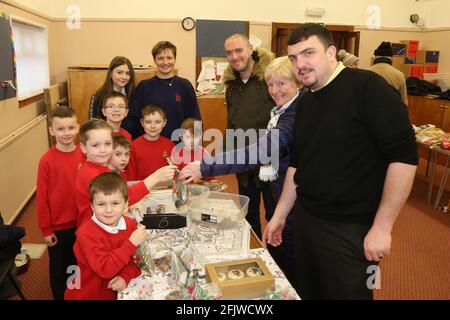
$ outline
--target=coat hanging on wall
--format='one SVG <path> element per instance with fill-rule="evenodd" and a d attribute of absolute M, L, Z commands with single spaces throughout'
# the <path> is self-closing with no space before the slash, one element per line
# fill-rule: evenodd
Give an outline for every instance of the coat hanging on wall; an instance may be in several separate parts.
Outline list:
<path fill-rule="evenodd" d="M 16 96 L 16 74 L 15 55 L 12 31 L 11 22 L 10 18 L 4 13 L 0 11 L 0 101 L 12 98 Z"/>

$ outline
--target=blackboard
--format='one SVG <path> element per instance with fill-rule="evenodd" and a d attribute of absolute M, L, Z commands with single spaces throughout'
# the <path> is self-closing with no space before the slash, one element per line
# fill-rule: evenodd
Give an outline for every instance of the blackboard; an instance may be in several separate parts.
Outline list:
<path fill-rule="evenodd" d="M 0 12 L 0 84 L 4 81 L 13 81 L 15 86 L 15 80 L 14 59 L 13 48 L 11 36 L 11 25 L 9 19 L 4 13 Z M 15 97 L 16 95 L 16 90 L 9 85 L 5 87 L 0 86 L 0 101 L 3 100 Z"/>
<path fill-rule="evenodd" d="M 238 33 L 248 35 L 248 21 L 233 21 L 211 20 L 196 20 L 197 29 L 196 32 L 196 56 L 205 56 L 212 57 L 225 56 L 224 47 L 225 39 L 231 35 Z"/>

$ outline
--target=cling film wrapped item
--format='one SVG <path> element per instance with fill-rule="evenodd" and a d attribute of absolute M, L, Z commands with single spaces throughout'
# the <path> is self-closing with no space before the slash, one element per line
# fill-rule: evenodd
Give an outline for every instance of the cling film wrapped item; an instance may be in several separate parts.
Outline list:
<path fill-rule="evenodd" d="M 170 279 L 174 282 L 178 283 L 181 285 L 185 285 L 188 277 L 188 271 L 182 260 L 180 258 L 176 253 L 175 251 L 171 250 L 171 268 Z"/>
<path fill-rule="evenodd" d="M 151 252 L 148 242 L 149 241 L 146 241 L 140 245 L 137 249 L 135 253 L 135 258 L 137 266 L 142 270 L 146 272 L 150 275 L 153 275 L 155 271 L 155 266 Z"/>

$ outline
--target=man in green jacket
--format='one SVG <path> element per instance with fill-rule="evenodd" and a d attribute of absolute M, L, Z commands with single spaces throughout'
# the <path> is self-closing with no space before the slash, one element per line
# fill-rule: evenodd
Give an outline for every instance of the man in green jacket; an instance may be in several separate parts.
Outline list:
<path fill-rule="evenodd" d="M 229 65 L 224 74 L 223 79 L 226 86 L 226 100 L 228 112 L 228 129 L 241 129 L 245 131 L 249 129 L 266 129 L 270 118 L 270 111 L 275 105 L 268 92 L 267 86 L 264 80 L 264 71 L 270 61 L 274 58 L 274 54 L 262 48 L 253 51 L 253 47 L 250 43 L 247 36 L 240 34 L 235 34 L 226 39 L 224 46 Z M 260 213 L 259 213 L 261 193 L 262 193 L 266 214 L 266 219 L 269 220 L 273 214 L 275 205 L 271 191 L 269 182 L 263 182 L 258 178 L 259 168 L 245 173 L 236 174 L 240 194 L 248 196 L 250 200 L 248 213 L 246 217 L 256 234 L 261 237 Z M 256 143 L 250 137 L 247 142 L 240 144 L 233 146 L 239 148 L 246 144 Z"/>

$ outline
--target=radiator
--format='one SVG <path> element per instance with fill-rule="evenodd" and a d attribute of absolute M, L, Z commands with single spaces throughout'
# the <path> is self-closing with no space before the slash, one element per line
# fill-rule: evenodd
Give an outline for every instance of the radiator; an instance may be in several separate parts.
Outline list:
<path fill-rule="evenodd" d="M 38 163 L 41 156 L 48 149 L 47 128 L 46 114 L 39 116 L 0 141 L 0 210 L 6 224 L 11 224 L 35 192 Z"/>

